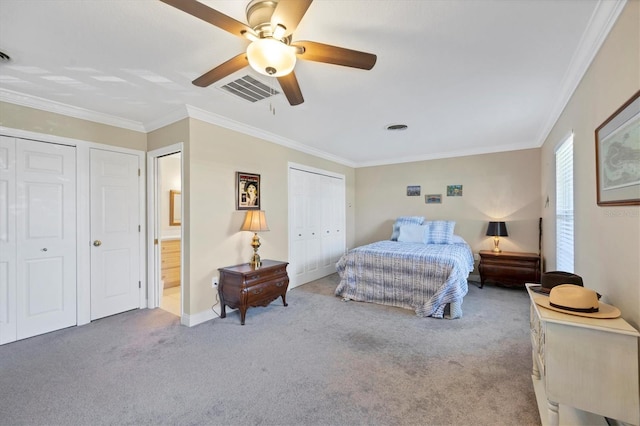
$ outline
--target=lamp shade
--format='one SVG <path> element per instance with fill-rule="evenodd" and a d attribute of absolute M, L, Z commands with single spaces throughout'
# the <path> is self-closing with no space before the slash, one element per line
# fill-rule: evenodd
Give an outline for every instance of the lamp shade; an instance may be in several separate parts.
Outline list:
<path fill-rule="evenodd" d="M 269 231 L 266 219 L 265 212 L 261 210 L 248 210 L 246 214 L 244 222 L 241 228 L 241 231 L 261 232 L 265 231 Z"/>
<path fill-rule="evenodd" d="M 289 74 L 295 66 L 296 60 L 295 50 L 286 44 L 278 40 L 271 38 L 263 38 L 252 42 L 247 48 L 247 59 L 252 68 L 263 75 L 279 77 Z"/>
<path fill-rule="evenodd" d="M 486 234 L 488 236 L 497 236 L 504 237 L 508 236 L 508 234 L 505 222 L 499 221 L 491 221 L 488 226 Z"/>

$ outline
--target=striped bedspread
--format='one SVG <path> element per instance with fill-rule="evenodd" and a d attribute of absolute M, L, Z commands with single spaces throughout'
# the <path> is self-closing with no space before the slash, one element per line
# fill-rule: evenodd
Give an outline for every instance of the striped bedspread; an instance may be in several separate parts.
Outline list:
<path fill-rule="evenodd" d="M 378 303 L 414 310 L 418 316 L 443 318 L 446 305 L 451 303 L 448 317 L 455 318 L 462 316 L 462 300 L 468 290 L 467 278 L 473 267 L 473 255 L 467 243 L 445 244 L 431 244 L 411 243 L 392 241 L 381 241 L 356 248 L 341 257 L 336 266 L 341 279 L 335 291 L 336 296 L 358 301 Z"/>

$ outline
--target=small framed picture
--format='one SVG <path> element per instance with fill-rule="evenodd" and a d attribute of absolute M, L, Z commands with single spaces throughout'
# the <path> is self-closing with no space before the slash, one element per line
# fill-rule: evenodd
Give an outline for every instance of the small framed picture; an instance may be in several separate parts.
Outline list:
<path fill-rule="evenodd" d="M 414 186 L 407 186 L 407 196 L 420 196 L 421 192 L 421 186 L 417 185 L 412 185 Z"/>
<path fill-rule="evenodd" d="M 425 203 L 428 204 L 438 204 L 442 203 L 442 194 L 428 194 L 426 195 L 425 196 Z"/>
<path fill-rule="evenodd" d="M 447 196 L 462 196 L 463 194 L 463 185 L 448 185 L 447 188 Z"/>
<path fill-rule="evenodd" d="M 260 210 L 260 175 L 256 174 L 241 172 L 236 172 L 236 210 Z"/>

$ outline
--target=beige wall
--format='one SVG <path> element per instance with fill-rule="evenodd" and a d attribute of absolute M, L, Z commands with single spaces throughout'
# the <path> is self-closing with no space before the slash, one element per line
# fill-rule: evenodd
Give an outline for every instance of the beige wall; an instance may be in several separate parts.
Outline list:
<path fill-rule="evenodd" d="M 92 142 L 144 151 L 146 151 L 146 143 L 147 137 L 145 133 L 129 130 L 49 112 L 4 102 L 0 102 L 0 126 L 12 128 Z"/>
<path fill-rule="evenodd" d="M 538 235 L 541 200 L 539 192 L 540 172 L 540 149 L 525 150 L 364 168 L 356 169 L 356 245 L 390 238 L 393 222 L 397 216 L 416 215 L 423 216 L 428 220 L 456 220 L 455 233 L 463 237 L 471 246 L 474 252 L 493 248 L 493 239 L 485 235 L 489 220 L 505 220 L 510 237 L 500 239 L 500 247 L 504 250 L 538 253 Z M 463 184 L 463 197 L 446 197 L 446 185 Z M 424 194 L 442 194 L 442 204 L 426 204 Z M 421 197 L 406 196 L 407 185 L 421 185 Z"/>
<path fill-rule="evenodd" d="M 574 94 L 542 147 L 542 197 L 549 195 L 552 202 L 543 212 L 545 234 L 551 236 L 545 239 L 544 250 L 547 254 L 548 270 L 555 268 L 554 192 L 555 171 L 554 152 L 557 145 L 573 130 L 574 134 L 574 193 L 575 227 L 575 272 L 583 277 L 585 285 L 603 294 L 605 300 L 621 309 L 623 317 L 637 328 L 640 326 L 640 206 L 601 207 L 597 205 L 595 161 L 595 129 L 636 92 L 640 89 L 640 1 L 628 1 L 625 8 Z"/>
<path fill-rule="evenodd" d="M 235 210 L 235 172 L 240 171 L 261 174 L 261 207 L 266 213 L 270 231 L 260 234 L 261 241 L 260 254 L 263 259 L 288 260 L 288 163 L 293 162 L 345 175 L 346 183 L 347 205 L 353 205 L 354 170 L 350 168 L 272 143 L 197 120 L 191 118 L 189 127 L 190 139 L 189 168 L 185 168 L 189 184 L 183 183 L 183 197 L 189 208 L 188 217 L 183 219 L 190 258 L 189 263 L 189 307 L 185 312 L 193 314 L 209 310 L 216 300 L 211 284 L 211 277 L 218 274 L 218 268 L 248 261 L 252 253 L 250 245 L 252 234 L 239 231 L 245 212 Z M 353 244 L 354 209 L 346 207 L 347 244 Z"/>

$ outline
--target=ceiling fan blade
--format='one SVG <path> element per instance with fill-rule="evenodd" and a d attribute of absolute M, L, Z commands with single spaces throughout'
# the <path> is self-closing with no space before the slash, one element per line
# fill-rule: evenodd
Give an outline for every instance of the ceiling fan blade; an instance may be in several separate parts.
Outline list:
<path fill-rule="evenodd" d="M 293 106 L 298 105 L 304 102 L 304 98 L 303 97 L 296 77 L 294 71 L 284 76 L 277 78 L 283 91 L 289 102 Z"/>
<path fill-rule="evenodd" d="M 279 24 L 285 28 L 284 36 L 288 36 L 294 32 L 313 0 L 279 0 L 271 18 L 271 26 L 275 29 L 278 24 Z"/>
<path fill-rule="evenodd" d="M 368 70 L 372 69 L 376 62 L 377 56 L 373 54 L 310 41 L 296 41 L 290 45 L 303 48 L 303 52 L 297 55 L 302 59 L 350 67 Z"/>
<path fill-rule="evenodd" d="M 230 33 L 243 38 L 245 34 L 254 34 L 254 30 L 242 23 L 222 13 L 203 4 L 196 0 L 159 0 L 193 16 L 220 28 Z"/>
<path fill-rule="evenodd" d="M 206 87 L 219 80 L 249 65 L 246 53 L 243 52 L 209 71 L 196 79 L 192 83 L 197 86 L 202 87 Z"/>

